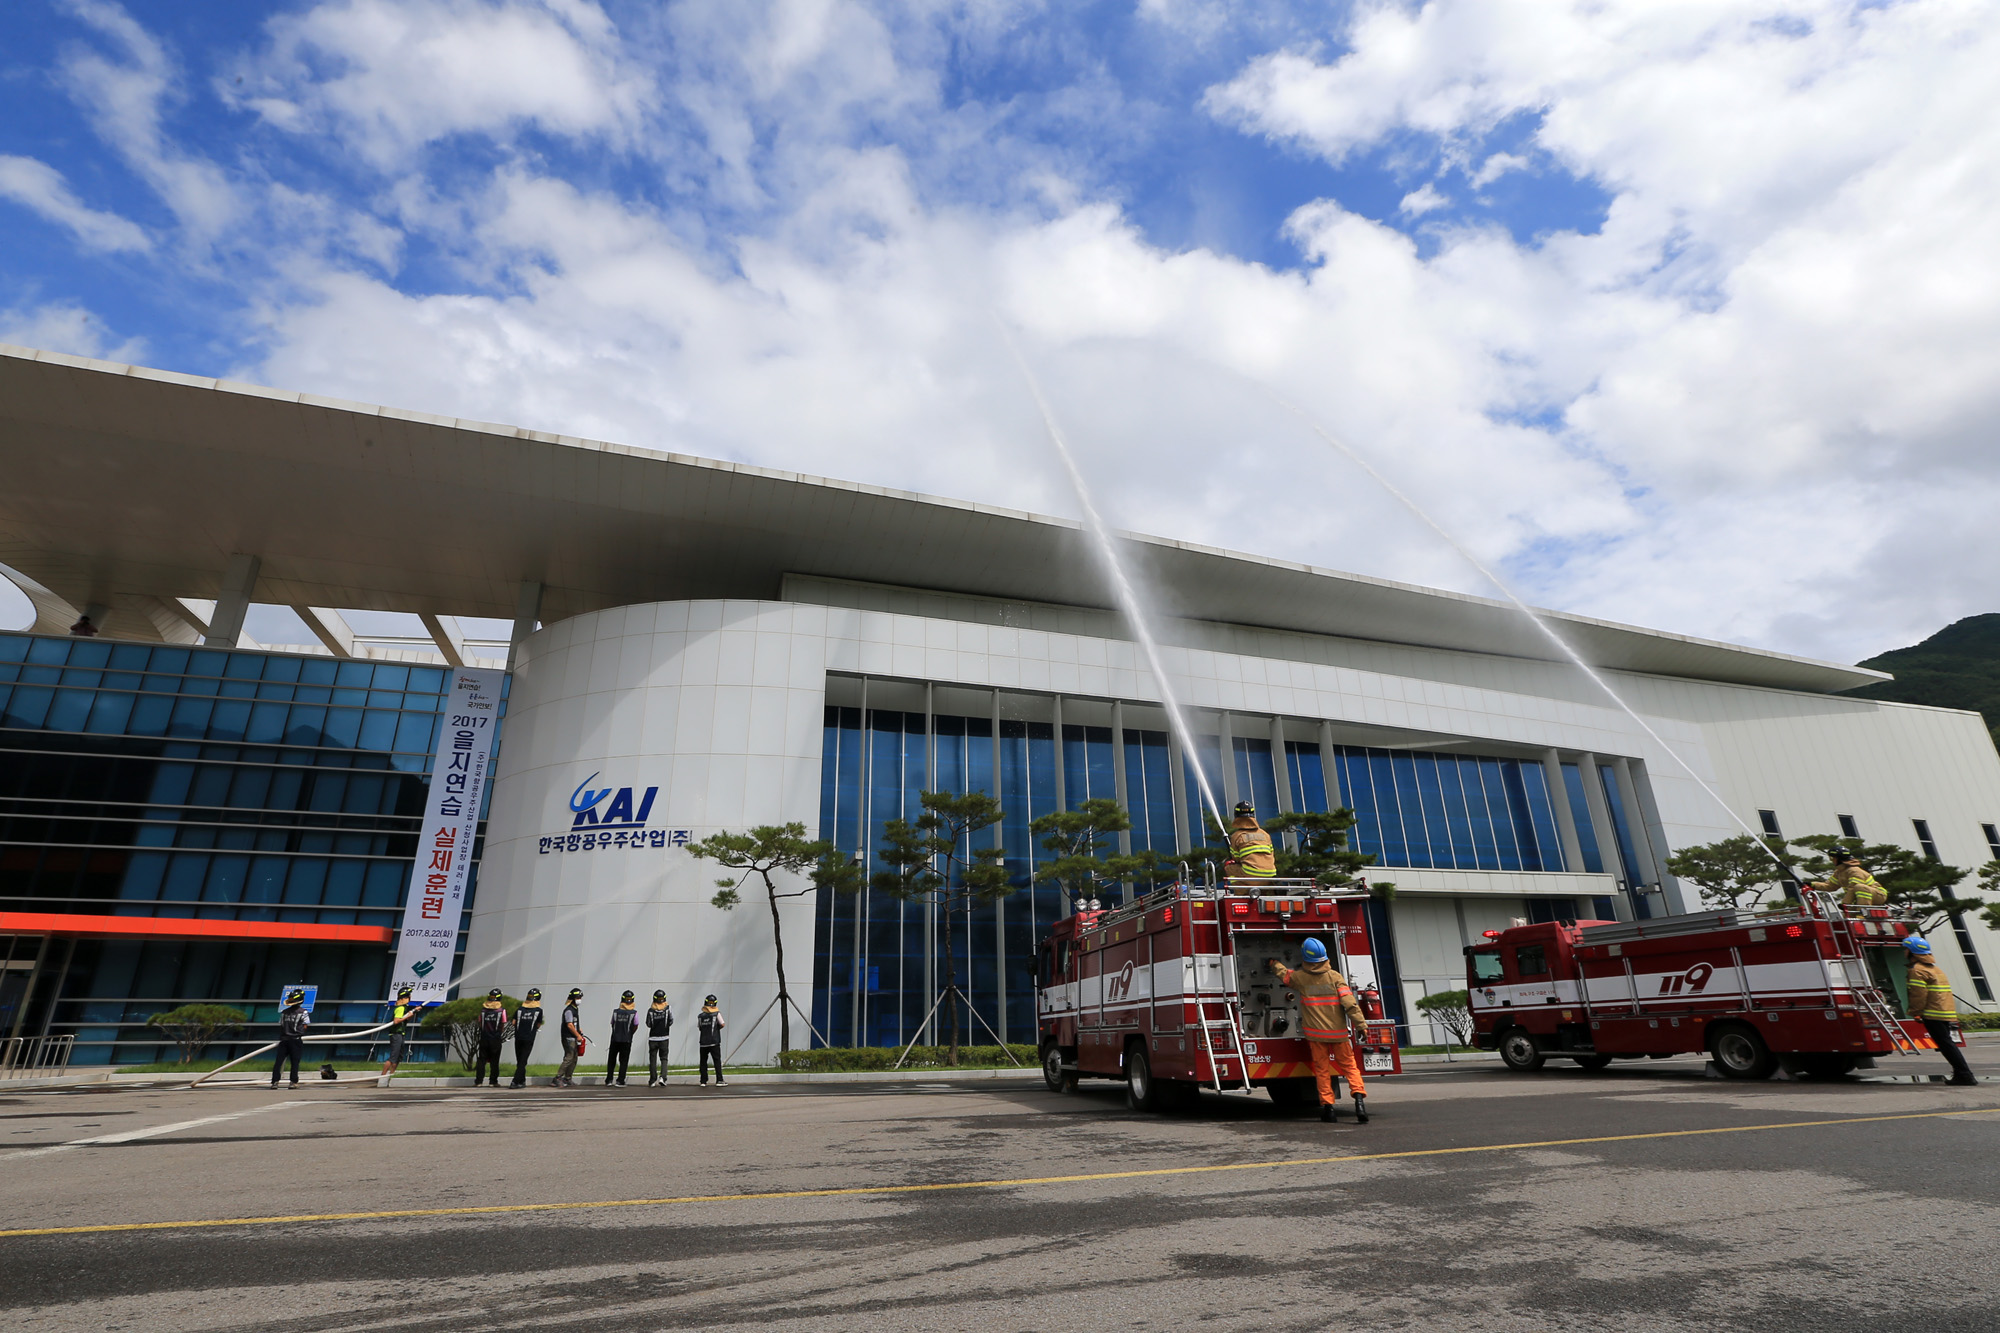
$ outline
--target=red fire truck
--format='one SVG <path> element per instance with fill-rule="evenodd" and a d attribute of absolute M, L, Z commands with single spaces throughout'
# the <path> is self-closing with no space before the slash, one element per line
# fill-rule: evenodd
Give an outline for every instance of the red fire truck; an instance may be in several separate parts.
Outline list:
<path fill-rule="evenodd" d="M 1365 891 L 1325 889 L 1312 880 L 1234 881 L 1215 886 L 1177 883 L 1120 908 L 1083 910 L 1055 924 L 1041 946 L 1037 1000 L 1043 1070 L 1050 1089 L 1069 1092 L 1083 1078 L 1123 1079 L 1131 1106 L 1148 1111 L 1193 1103 L 1204 1084 L 1218 1092 L 1265 1088 L 1280 1105 L 1304 1105 L 1317 1101 L 1296 996 L 1276 981 L 1269 959 L 1297 968 L 1305 939 L 1318 937 L 1362 1000 L 1370 1034 L 1359 1054 L 1368 1075 L 1401 1072 L 1394 1022 L 1383 1017 L 1367 920 Z"/>
<path fill-rule="evenodd" d="M 1712 911 L 1630 922 L 1543 923 L 1487 932 L 1487 942 L 1467 948 L 1469 999 L 1477 1046 L 1498 1051 L 1510 1069 L 1535 1070 L 1552 1054 L 1596 1070 L 1615 1060 L 1707 1051 L 1721 1074 L 1738 1079 L 1765 1079 L 1778 1070 L 1831 1077 L 1871 1065 L 1874 1056 L 1936 1048 L 1920 1024 L 1901 1016 L 1907 961 L 1900 944 L 1912 927 L 1881 909 L 1844 908 L 1829 894 L 1808 891 L 1797 903 L 1774 911 Z"/>

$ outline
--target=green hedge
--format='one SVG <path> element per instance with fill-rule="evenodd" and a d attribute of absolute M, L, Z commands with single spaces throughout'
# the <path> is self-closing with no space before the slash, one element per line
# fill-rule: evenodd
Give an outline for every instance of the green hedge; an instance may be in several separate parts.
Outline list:
<path fill-rule="evenodd" d="M 890 1047 L 830 1048 L 783 1051 L 779 1057 L 779 1067 L 795 1072 L 860 1072 L 889 1069 L 895 1066 L 902 1049 Z M 958 1068 L 1014 1067 L 1006 1052 L 1011 1051 L 1024 1067 L 1035 1068 L 1040 1062 L 1036 1046 L 1010 1043 L 1009 1047 L 960 1045 Z M 903 1069 L 946 1069 L 949 1047 L 919 1046 L 912 1049 L 902 1064 Z"/>
<path fill-rule="evenodd" d="M 1968 1031 L 2000 1029 L 2000 1013 L 1962 1013 L 1957 1017 L 1961 1028 Z"/>

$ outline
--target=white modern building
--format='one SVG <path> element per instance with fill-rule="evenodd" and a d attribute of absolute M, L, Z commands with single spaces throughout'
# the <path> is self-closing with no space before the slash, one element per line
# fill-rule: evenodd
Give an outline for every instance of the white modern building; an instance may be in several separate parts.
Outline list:
<path fill-rule="evenodd" d="M 1549 618 L 1645 721 L 1635 721 L 1505 603 L 1135 535 L 1124 549 L 1161 602 L 1165 665 L 1191 724 L 1182 740 L 1072 521 L 688 457 L 15 350 L 0 358 L 0 559 L 36 597 L 45 634 L 90 608 L 109 637 L 170 642 L 189 605 L 214 602 L 204 642 L 227 648 L 250 602 L 298 606 L 332 657 L 344 656 L 338 608 L 416 612 L 435 628 L 439 662 L 465 661 L 450 616 L 511 617 L 511 689 L 464 962 L 479 987 L 584 989 L 594 1031 L 620 991 L 666 988 L 686 1023 L 704 993 L 719 994 L 738 1039 L 768 1014 L 775 994 L 773 922 L 754 883 L 733 912 L 710 906 L 719 870 L 682 847 L 717 830 L 796 822 L 853 854 L 928 788 L 996 792 L 1007 815 L 997 832 L 1018 889 L 950 929 L 894 898 L 800 894 L 780 906 L 788 976 L 821 1040 L 882 1044 L 916 1037 L 951 949 L 983 1020 L 1012 1040 L 1033 1040 L 1032 946 L 1063 905 L 1033 878 L 1032 817 L 1100 795 L 1132 813 L 1131 846 L 1177 852 L 1201 836 L 1197 767 L 1225 804 L 1247 799 L 1264 812 L 1346 806 L 1394 901 L 1377 910 L 1393 941 L 1394 1000 L 1463 985 L 1461 947 L 1516 919 L 1664 914 L 1694 905 L 1664 867 L 1672 850 L 1753 828 L 1900 843 L 1968 868 L 2000 856 L 2000 758 L 1977 714 L 1845 697 L 1881 673 L 1561 614 Z M 1987 1002 L 2000 939 L 1970 918 L 1938 933 L 1938 955 L 1966 998 Z M 764 1018 L 738 1058 L 770 1054 L 776 1018 Z"/>

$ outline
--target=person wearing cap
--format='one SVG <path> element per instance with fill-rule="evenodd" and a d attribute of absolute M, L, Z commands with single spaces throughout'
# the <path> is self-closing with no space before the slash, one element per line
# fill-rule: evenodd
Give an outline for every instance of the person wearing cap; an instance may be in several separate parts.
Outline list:
<path fill-rule="evenodd" d="M 555 1086 L 572 1088 L 575 1065 L 588 1046 L 580 1026 L 580 1001 L 584 995 L 580 988 L 572 988 L 568 994 L 566 1004 L 561 1016 L 561 1034 L 563 1057 L 555 1081 Z"/>
<path fill-rule="evenodd" d="M 1826 891 L 1836 893 L 1844 906 L 1865 908 L 1882 906 L 1888 901 L 1888 891 L 1862 866 L 1858 856 L 1848 850 L 1836 850 L 1831 856 L 1832 868 L 1825 880 L 1811 886 Z"/>
<path fill-rule="evenodd" d="M 502 991 L 494 987 L 488 994 L 479 1013 L 478 1052 L 474 1087 L 489 1079 L 492 1087 L 497 1088 L 502 1049 L 510 1022 Z"/>
<path fill-rule="evenodd" d="M 615 1076 L 617 1086 L 625 1086 L 632 1042 L 639 1023 L 639 1016 L 635 1006 L 635 992 L 628 990 L 622 993 L 620 1003 L 611 1013 L 611 1031 L 604 1084 L 611 1087 Z"/>
<path fill-rule="evenodd" d="M 1239 802 L 1235 807 L 1229 838 L 1230 856 L 1224 860 L 1222 872 L 1225 879 L 1271 879 L 1276 875 L 1275 854 L 1270 835 L 1259 823 L 1253 806 L 1247 802 Z"/>
<path fill-rule="evenodd" d="M 1953 1038 L 1953 1026 L 1958 1016 L 1956 1004 L 1947 977 L 1936 962 L 1929 943 L 1920 935 L 1909 935 L 1903 941 L 1909 959 L 1907 1005 L 1909 1015 L 1920 1022 L 1952 1068 L 1951 1085 L 1976 1085 L 1978 1081 Z"/>
<path fill-rule="evenodd" d="M 304 1051 L 304 1038 L 309 1028 L 310 1016 L 305 1006 L 306 993 L 303 989 L 295 988 L 286 993 L 279 1019 L 279 1034 L 276 1043 L 270 1086 L 275 1090 L 279 1085 L 280 1072 L 286 1061 L 290 1061 L 290 1086 L 296 1088 L 299 1084 L 299 1070 Z"/>
<path fill-rule="evenodd" d="M 541 1003 L 542 993 L 539 988 L 530 988 L 523 1003 L 519 1006 L 514 1016 L 516 1066 L 510 1087 L 520 1088 L 526 1085 L 528 1063 L 537 1034 L 546 1019 Z"/>
<path fill-rule="evenodd" d="M 392 1009 L 392 1023 L 389 1042 L 389 1052 L 381 1073 L 384 1078 L 394 1074 L 406 1050 L 410 1022 L 421 1012 L 422 1006 L 413 1000 L 413 987 L 406 983 L 398 986 Z"/>
<path fill-rule="evenodd" d="M 667 1080 L 669 1036 L 672 1024 L 672 1013 L 664 990 L 655 990 L 650 1008 L 644 1016 L 648 1032 L 648 1053 L 649 1087 L 664 1086 Z"/>
<path fill-rule="evenodd" d="M 1354 1049 L 1355 1039 L 1366 1039 L 1366 1018 L 1347 980 L 1331 966 L 1325 946 L 1318 938 L 1307 938 L 1301 949 L 1305 964 L 1297 969 L 1287 968 L 1279 958 L 1268 960 L 1280 983 L 1298 995 L 1301 1015 L 1301 1034 L 1307 1042 L 1321 1106 L 1321 1120 L 1328 1122 L 1338 1121 L 1336 1075 L 1346 1080 L 1352 1092 L 1357 1123 L 1368 1123 L 1365 1083 Z"/>
<path fill-rule="evenodd" d="M 722 1034 L 725 1024 L 720 1012 L 716 994 L 710 994 L 705 997 L 702 1009 L 697 1018 L 699 1050 L 699 1070 L 701 1086 L 708 1086 L 708 1070 L 712 1059 L 716 1076 L 715 1087 L 725 1086 L 722 1061 Z"/>

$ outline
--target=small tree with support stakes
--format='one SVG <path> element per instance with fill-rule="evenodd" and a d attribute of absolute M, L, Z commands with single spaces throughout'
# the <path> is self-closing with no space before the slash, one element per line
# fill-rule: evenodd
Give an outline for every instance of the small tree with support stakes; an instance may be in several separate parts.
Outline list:
<path fill-rule="evenodd" d="M 965 909 L 969 934 L 972 905 L 1004 897 L 1010 888 L 1001 847 L 972 849 L 971 838 L 999 823 L 1004 813 L 995 797 L 976 791 L 960 795 L 942 791 L 924 791 L 919 797 L 924 813 L 915 821 L 895 819 L 885 823 L 878 857 L 886 867 L 870 881 L 875 889 L 900 900 L 935 904 L 946 926 L 946 981 L 930 1012 L 942 1004 L 948 1009 L 949 1065 L 959 1064 L 958 1002 L 966 999 L 956 983 L 955 956 L 950 945 L 951 915 L 961 904 Z"/>
<path fill-rule="evenodd" d="M 711 905 L 726 912 L 741 903 L 741 887 L 755 877 L 763 887 L 770 912 L 776 956 L 778 995 L 775 1003 L 780 1015 L 780 1051 L 791 1049 L 789 1019 L 796 1002 L 789 996 L 779 901 L 804 896 L 825 887 L 849 894 L 862 888 L 861 865 L 841 856 L 830 841 L 808 839 L 804 823 L 794 822 L 779 826 L 755 826 L 745 833 L 723 831 L 689 845 L 687 849 L 695 858 L 711 860 L 740 873 L 733 878 L 718 878 Z M 803 887 L 781 889 L 777 877 L 808 876 Z"/>
<path fill-rule="evenodd" d="M 161 1029 L 178 1048 L 182 1065 L 193 1063 L 217 1037 L 240 1028 L 248 1021 L 246 1013 L 231 1006 L 208 1003 L 193 1003 L 152 1015 L 148 1020 L 147 1026 Z"/>
<path fill-rule="evenodd" d="M 1057 884 L 1070 899 L 1091 900 L 1123 882 L 1158 880 L 1172 863 L 1169 859 L 1149 850 L 1122 855 L 1106 852 L 1105 842 L 1131 827 L 1128 814 L 1114 799 L 1090 798 L 1075 809 L 1048 813 L 1033 820 L 1029 827 L 1053 858 L 1035 871 L 1036 881 Z"/>

